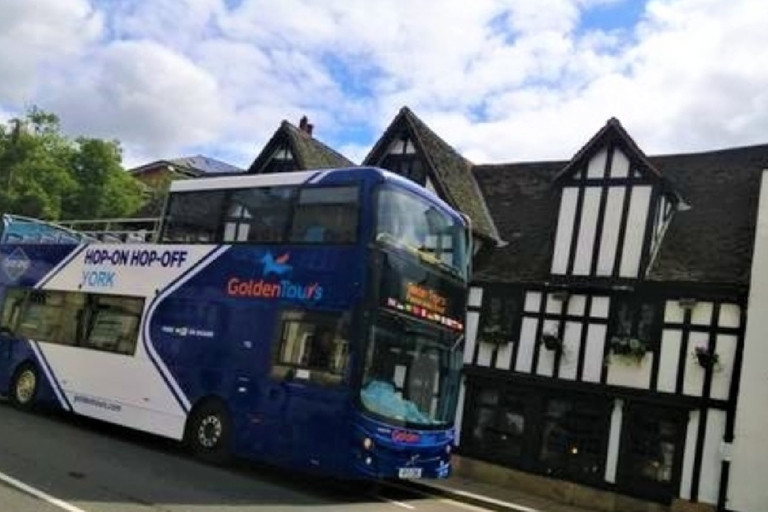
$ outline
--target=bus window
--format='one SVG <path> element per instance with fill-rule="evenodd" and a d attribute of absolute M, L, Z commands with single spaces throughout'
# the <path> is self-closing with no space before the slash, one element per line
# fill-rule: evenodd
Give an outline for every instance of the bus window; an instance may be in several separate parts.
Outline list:
<path fill-rule="evenodd" d="M 20 317 L 17 334 L 21 337 L 46 342 L 54 342 L 60 327 L 63 315 L 64 292 L 42 291 L 36 291 L 30 292 Z"/>
<path fill-rule="evenodd" d="M 341 320 L 341 315 L 315 313 L 296 311 L 288 311 L 283 314 L 279 338 L 276 343 L 276 351 L 272 374 L 275 378 L 301 378 L 324 384 L 340 384 L 347 365 L 349 341 Z"/>
<path fill-rule="evenodd" d="M 469 256 L 466 252 L 466 231 L 461 220 L 436 207 L 423 198 L 404 190 L 390 187 L 381 188 L 378 195 L 376 237 L 378 242 L 404 247 L 445 266 L 454 273 L 462 277 L 466 277 Z"/>
<path fill-rule="evenodd" d="M 86 347 L 129 355 L 134 353 L 137 341 L 139 322 L 143 305 L 143 299 L 126 297 L 102 296 L 93 295 L 90 310 L 90 319 L 87 337 L 82 344 Z"/>
<path fill-rule="evenodd" d="M 290 202 L 296 187 L 265 187 L 236 190 L 231 194 L 227 203 L 224 222 L 223 241 L 276 242 L 282 241 L 286 230 L 290 209 Z"/>
<path fill-rule="evenodd" d="M 291 234 L 291 241 L 295 242 L 318 243 L 354 243 L 357 238 L 358 216 L 358 188 L 353 186 L 338 186 L 332 187 L 305 188 L 301 190 L 295 212 Z"/>
<path fill-rule="evenodd" d="M 169 195 L 169 202 L 164 224 L 162 240 L 166 242 L 193 243 L 210 243 L 215 242 L 218 235 L 225 193 L 222 189 L 198 192 L 177 192 Z"/>
<path fill-rule="evenodd" d="M 6 292 L 0 316 L 0 333 L 12 336 L 16 334 L 19 319 L 21 314 L 24 300 L 27 294 L 26 290 L 16 289 L 8 289 Z"/>

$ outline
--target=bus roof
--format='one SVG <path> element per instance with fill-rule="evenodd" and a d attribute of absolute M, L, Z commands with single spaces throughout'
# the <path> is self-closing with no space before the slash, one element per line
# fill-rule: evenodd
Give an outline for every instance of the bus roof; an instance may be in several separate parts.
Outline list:
<path fill-rule="evenodd" d="M 220 190 L 238 188 L 263 187 L 287 185 L 320 185 L 326 183 L 332 183 L 343 177 L 349 178 L 358 177 L 394 183 L 418 195 L 435 202 L 449 212 L 454 213 L 454 209 L 432 192 L 406 178 L 381 168 L 365 166 L 357 167 L 301 171 L 260 174 L 242 174 L 226 176 L 218 176 L 172 181 L 169 192 L 186 192 L 210 190 Z M 461 215 L 456 216 L 465 222 Z"/>

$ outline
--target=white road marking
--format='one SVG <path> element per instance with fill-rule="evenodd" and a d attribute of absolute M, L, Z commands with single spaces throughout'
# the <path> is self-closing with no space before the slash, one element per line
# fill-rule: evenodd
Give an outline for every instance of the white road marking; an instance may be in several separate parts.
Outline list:
<path fill-rule="evenodd" d="M 449 492 L 456 495 L 462 495 L 490 505 L 498 505 L 517 512 L 542 512 L 541 510 L 514 503 L 496 499 L 456 489 L 454 489 Z M 475 505 L 466 503 L 455 499 L 447 498 L 418 489 L 409 488 L 395 483 L 387 483 L 388 486 L 401 489 L 435 499 L 441 502 L 447 503 L 471 510 L 482 511 L 489 510 Z"/>
<path fill-rule="evenodd" d="M 467 503 L 445 498 L 442 498 L 437 501 L 444 503 L 453 507 L 462 508 L 467 510 L 471 510 L 477 512 L 490 512 L 490 509 L 484 508 L 474 505 Z"/>
<path fill-rule="evenodd" d="M 1 472 L 0 473 L 0 481 L 4 482 L 9 485 L 23 492 L 64 510 L 68 512 L 87 512 L 82 509 L 50 495 Z"/>
<path fill-rule="evenodd" d="M 414 510 L 416 507 L 407 503 L 406 503 L 399 501 L 390 499 L 382 496 L 378 496 L 378 499 L 391 504 L 404 508 L 411 510 Z"/>

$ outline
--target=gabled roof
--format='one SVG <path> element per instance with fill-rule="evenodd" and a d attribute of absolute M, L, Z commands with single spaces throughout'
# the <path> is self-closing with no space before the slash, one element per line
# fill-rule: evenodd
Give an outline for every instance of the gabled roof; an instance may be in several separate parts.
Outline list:
<path fill-rule="evenodd" d="M 164 160 L 158 160 L 130 169 L 129 172 L 134 175 L 143 173 L 161 166 L 173 166 L 175 171 L 192 176 L 199 176 L 207 174 L 238 173 L 243 172 L 243 169 L 215 159 L 202 155 L 190 156 Z"/>
<path fill-rule="evenodd" d="M 768 168 L 768 144 L 706 152 L 656 156 L 647 159 L 685 198 L 690 208 L 675 213 L 647 277 L 648 281 L 663 282 L 748 286 L 752 261 L 755 227 L 762 171 Z M 527 282 L 548 282 L 560 200 L 560 189 L 552 181 L 568 162 L 549 161 L 476 166 L 474 171 L 502 237 L 510 244 L 495 251 L 488 266 L 477 273 L 476 279 L 482 281 Z"/>
<path fill-rule="evenodd" d="M 278 128 L 248 169 L 247 173 L 259 173 L 268 163 L 275 151 L 287 143 L 296 161 L 299 170 L 304 170 L 328 168 L 340 168 L 354 166 L 353 162 L 336 151 L 287 121 L 283 120 Z"/>
<path fill-rule="evenodd" d="M 632 170 L 638 170 L 661 185 L 663 191 L 674 196 L 676 200 L 683 200 L 679 193 L 665 180 L 664 176 L 646 156 L 633 139 L 623 127 L 617 118 L 611 117 L 606 123 L 575 155 L 564 167 L 556 177 L 555 181 L 561 181 L 585 168 L 591 158 L 608 144 L 613 144 L 621 149 L 630 162 Z"/>
<path fill-rule="evenodd" d="M 366 157 L 363 165 L 377 165 L 381 162 L 394 139 L 406 131 L 412 136 L 419 155 L 423 158 L 425 166 L 438 191 L 447 202 L 471 217 L 475 231 L 480 235 L 488 239 L 499 241 L 499 235 L 479 187 L 472 173 L 472 164 L 435 133 L 407 107 L 402 107 L 400 111 Z"/>

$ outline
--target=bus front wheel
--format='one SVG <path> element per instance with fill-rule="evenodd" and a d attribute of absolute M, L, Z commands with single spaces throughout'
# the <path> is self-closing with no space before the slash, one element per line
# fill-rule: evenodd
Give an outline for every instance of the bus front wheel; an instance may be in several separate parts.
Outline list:
<path fill-rule="evenodd" d="M 35 366 L 30 363 L 25 363 L 18 368 L 13 376 L 10 388 L 10 400 L 13 406 L 22 410 L 29 410 L 34 406 L 36 399 L 39 386 L 39 377 Z"/>
<path fill-rule="evenodd" d="M 230 444 L 232 433 L 231 420 L 227 409 L 220 401 L 209 400 L 194 409 L 189 418 L 185 436 L 185 441 L 193 454 L 208 462 L 216 464 L 222 464 L 228 461 L 230 454 Z"/>

